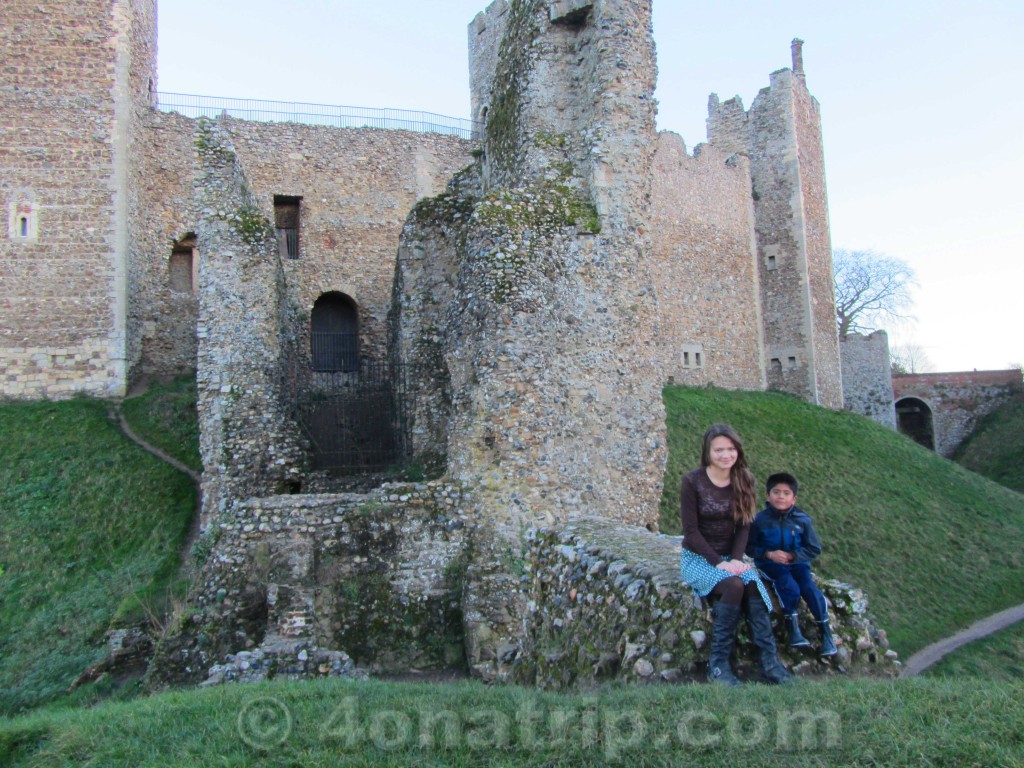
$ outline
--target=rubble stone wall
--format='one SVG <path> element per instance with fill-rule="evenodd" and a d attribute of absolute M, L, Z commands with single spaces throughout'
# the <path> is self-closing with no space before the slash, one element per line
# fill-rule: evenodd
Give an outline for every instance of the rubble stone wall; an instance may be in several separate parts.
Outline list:
<path fill-rule="evenodd" d="M 302 450 L 295 426 L 286 415 L 282 392 L 284 277 L 274 231 L 254 199 L 235 154 L 229 135 L 215 121 L 199 120 L 194 140 L 199 156 L 200 177 L 197 186 L 197 235 L 200 253 L 197 382 L 201 453 L 204 470 L 202 483 L 204 528 L 243 499 L 280 492 L 301 478 Z"/>
<path fill-rule="evenodd" d="M 154 111 L 148 113 L 143 132 L 149 150 L 141 156 L 143 166 L 131 185 L 137 202 L 132 216 L 133 226 L 130 290 L 128 309 L 128 326 L 139 339 L 138 362 L 133 375 L 176 375 L 195 371 L 197 363 L 197 327 L 199 307 L 199 268 L 204 252 L 197 241 L 191 253 L 192 265 L 173 265 L 175 247 L 197 233 L 198 221 L 195 199 L 194 178 L 197 172 L 196 121 L 177 115 Z M 173 269 L 191 266 L 189 283 L 174 280 Z"/>
<path fill-rule="evenodd" d="M 893 396 L 893 383 L 888 338 L 886 331 L 877 331 L 866 336 L 859 334 L 849 334 L 840 344 L 843 378 L 843 395 L 846 409 L 873 419 L 892 429 L 896 429 L 896 420 Z"/>
<path fill-rule="evenodd" d="M 247 500 L 215 522 L 198 545 L 209 550 L 200 590 L 193 603 L 191 617 L 175 638 L 158 651 L 159 678 L 179 678 L 185 665 L 192 682 L 201 681 L 211 667 L 242 651 L 262 657 L 300 646 L 313 656 L 342 652 L 367 672 L 387 672 L 465 668 L 461 597 L 473 526 L 468 493 L 451 483 L 432 482 L 421 484 L 389 484 L 369 494 L 286 495 Z"/>
<path fill-rule="evenodd" d="M 642 529 L 597 519 L 578 519 L 563 528 L 540 530 L 532 535 L 527 560 L 527 573 L 531 587 L 528 617 L 530 645 L 526 648 L 521 676 L 543 688 L 589 687 L 597 682 L 611 680 L 639 683 L 675 682 L 705 679 L 710 633 L 710 615 L 706 602 L 695 595 L 679 575 L 680 538 L 658 535 Z M 830 605 L 830 618 L 839 652 L 832 662 L 820 660 L 810 651 L 786 648 L 780 621 L 776 629 L 781 660 L 797 675 L 832 675 L 842 673 L 889 677 L 897 675 L 896 652 L 889 650 L 885 633 L 872 622 L 863 591 L 842 582 L 818 581 Z M 739 675 L 757 680 L 756 649 L 742 633 L 737 653 Z M 804 606 L 801 621 L 812 640 L 816 639 L 813 618 Z"/>

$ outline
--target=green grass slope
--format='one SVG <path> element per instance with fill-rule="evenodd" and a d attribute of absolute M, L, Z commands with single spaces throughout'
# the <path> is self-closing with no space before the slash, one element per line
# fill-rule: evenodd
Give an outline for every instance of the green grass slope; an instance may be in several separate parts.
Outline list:
<path fill-rule="evenodd" d="M 975 641 L 949 654 L 936 664 L 921 673 L 929 677 L 957 678 L 970 677 L 984 678 L 990 681 L 1024 681 L 1024 623 L 1019 623 L 987 637 Z"/>
<path fill-rule="evenodd" d="M 449 685 L 342 681 L 276 682 L 185 691 L 87 709 L 38 713 L 0 724 L 0 764 L 14 768 L 72 766 L 114 768 L 189 768 L 203 766 L 308 768 L 316 766 L 495 768 L 556 766 L 566 768 L 625 765 L 633 768 L 736 764 L 754 768 L 841 766 L 1020 766 L 1024 757 L 1024 709 L 1018 705 L 1024 684 L 980 681 L 915 680 L 884 683 L 835 680 L 776 688 L 752 684 L 736 690 L 707 685 L 612 687 L 584 693 L 555 693 L 467 682 Z"/>
<path fill-rule="evenodd" d="M 743 438 L 748 459 L 759 484 L 773 471 L 793 472 L 800 482 L 799 504 L 814 518 L 825 548 L 814 569 L 822 576 L 853 582 L 867 590 L 871 609 L 903 658 L 985 616 L 1024 601 L 1024 497 L 940 457 L 899 434 L 861 416 L 819 408 L 788 395 L 671 387 L 665 389 L 670 455 L 661 510 L 662 531 L 679 532 L 678 492 L 683 473 L 699 465 L 700 440 L 706 427 L 715 422 L 731 423 Z"/>
<path fill-rule="evenodd" d="M 966 468 L 1018 492 L 1024 493 L 1024 398 L 1018 398 L 1002 406 L 980 421 L 974 431 L 958 449 L 953 459 Z"/>
<path fill-rule="evenodd" d="M 137 436 L 193 470 L 202 472 L 202 465 L 199 450 L 199 431 L 196 404 L 196 386 L 195 375 L 177 377 L 170 380 L 152 382 L 143 394 L 123 400 L 121 411 Z"/>
<path fill-rule="evenodd" d="M 114 616 L 132 603 L 131 596 L 166 584 L 175 572 L 196 501 L 193 482 L 128 441 L 108 417 L 109 403 L 80 399 L 65 402 L 0 403 L 0 681 L 0 714 L 13 712 L 54 699 L 88 666 L 103 656 L 103 637 Z"/>

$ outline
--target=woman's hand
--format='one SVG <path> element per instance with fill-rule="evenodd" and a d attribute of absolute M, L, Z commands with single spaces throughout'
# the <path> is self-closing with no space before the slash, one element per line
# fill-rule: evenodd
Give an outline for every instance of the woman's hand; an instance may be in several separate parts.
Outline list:
<path fill-rule="evenodd" d="M 736 576 L 750 569 L 750 566 L 739 560 L 724 560 L 715 567 Z"/>

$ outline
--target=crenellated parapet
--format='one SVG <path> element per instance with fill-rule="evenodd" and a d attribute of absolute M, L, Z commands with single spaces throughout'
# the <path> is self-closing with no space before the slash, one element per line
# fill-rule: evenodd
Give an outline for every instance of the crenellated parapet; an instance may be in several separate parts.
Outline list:
<path fill-rule="evenodd" d="M 801 40 L 792 41 L 793 68 L 777 70 L 746 113 L 738 97 L 722 103 L 714 94 L 709 101 L 709 142 L 727 152 L 744 153 L 750 158 L 756 227 L 768 386 L 798 395 L 828 408 L 842 407 L 842 381 L 836 325 L 823 148 L 818 101 L 807 91 Z"/>

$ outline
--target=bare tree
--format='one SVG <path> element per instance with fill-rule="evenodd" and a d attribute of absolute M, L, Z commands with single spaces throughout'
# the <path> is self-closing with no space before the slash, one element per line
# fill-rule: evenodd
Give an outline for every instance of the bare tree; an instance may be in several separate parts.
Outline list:
<path fill-rule="evenodd" d="M 891 370 L 893 375 L 901 375 L 917 373 L 926 373 L 934 371 L 934 365 L 923 348 L 919 344 L 912 342 L 893 346 L 890 351 Z"/>
<path fill-rule="evenodd" d="M 853 332 L 870 332 L 878 329 L 884 320 L 905 320 L 912 317 L 905 312 L 913 303 L 909 289 L 916 284 L 914 272 L 905 262 L 873 251 L 851 251 L 837 248 L 833 253 L 833 265 L 838 331 L 841 339 Z"/>

